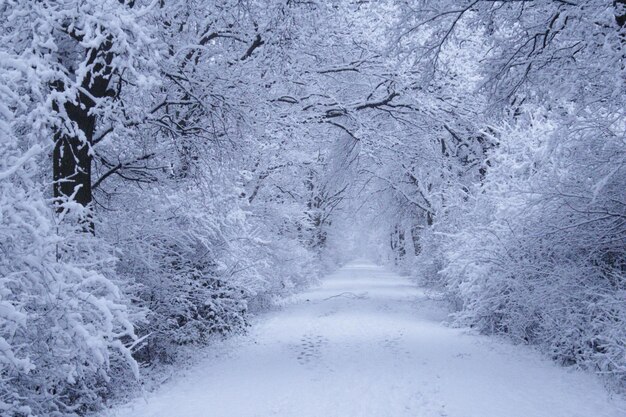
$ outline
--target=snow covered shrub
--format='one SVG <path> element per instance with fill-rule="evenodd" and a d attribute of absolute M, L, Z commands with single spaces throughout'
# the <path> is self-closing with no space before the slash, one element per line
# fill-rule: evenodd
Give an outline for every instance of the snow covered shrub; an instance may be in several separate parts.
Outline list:
<path fill-rule="evenodd" d="M 304 247 L 301 241 L 285 232 L 278 232 L 267 226 L 262 237 L 257 237 L 257 241 L 246 249 L 250 256 L 247 261 L 254 267 L 240 273 L 246 276 L 246 280 L 250 282 L 257 282 L 251 286 L 249 297 L 249 305 L 252 313 L 262 311 L 272 307 L 276 300 L 300 290 L 316 282 L 321 273 L 319 259 L 316 253 L 309 248 Z"/>
<path fill-rule="evenodd" d="M 105 391 L 111 368 L 125 363 L 136 372 L 137 368 L 128 348 L 122 341 L 135 338 L 124 296 L 116 284 L 108 278 L 113 259 L 109 248 L 99 239 L 83 231 L 83 226 L 75 221 L 84 211 L 70 203 L 72 220 L 67 211 L 58 216 L 52 211 L 50 202 L 45 197 L 38 176 L 39 168 L 48 149 L 38 144 L 29 144 L 24 140 L 18 140 L 13 132 L 19 120 L 11 116 L 8 110 L 16 98 L 3 87 L 0 93 L 0 354 L 0 415 L 10 417 L 61 415 L 78 415 L 98 406 Z"/>
<path fill-rule="evenodd" d="M 441 257 L 444 266 L 434 284 L 443 282 L 459 308 L 458 319 L 485 332 L 504 333 L 521 342 L 537 344 L 557 360 L 589 368 L 626 382 L 626 304 L 624 300 L 626 266 L 626 203 L 623 198 L 626 187 L 626 167 L 624 111 L 624 35 L 626 20 L 622 1 L 591 0 L 583 2 L 479 2 L 460 10 L 456 1 L 435 0 L 408 9 L 398 25 L 415 33 L 411 46 L 418 61 L 430 64 L 431 85 L 452 68 L 468 68 L 458 80 L 472 86 L 474 96 L 483 97 L 487 106 L 474 108 L 465 128 L 471 132 L 483 132 L 474 143 L 482 148 L 478 172 L 457 170 L 446 161 L 432 171 L 443 180 L 443 187 L 434 187 L 442 204 L 436 206 L 433 229 L 421 235 L 425 257 Z M 466 113 L 468 98 L 452 93 L 462 100 L 444 117 L 446 134 L 439 137 L 455 139 L 451 142 L 441 140 L 441 153 L 449 157 L 466 145 L 463 133 L 448 121 Z M 473 166 L 466 156 L 460 155 L 461 168 Z M 455 47 L 474 54 L 456 57 Z M 482 139 L 492 136 L 493 142 L 484 146 Z M 458 176 L 446 176 L 445 167 Z"/>
<path fill-rule="evenodd" d="M 123 198 L 139 201 L 131 212 L 123 212 L 109 218 L 105 225 L 107 234 L 118 249 L 120 260 L 117 266 L 118 274 L 133 283 L 133 303 L 146 312 L 146 320 L 138 324 L 138 333 L 145 338 L 135 354 L 141 362 L 171 362 L 176 356 L 176 351 L 181 345 L 205 343 L 210 334 L 224 334 L 245 328 L 248 290 L 241 282 L 231 276 L 231 272 L 225 262 L 228 243 L 223 233 L 229 226 L 228 221 L 218 209 L 205 199 L 201 191 L 188 188 L 166 196 L 167 191 L 155 185 L 147 190 L 135 189 Z M 136 214 L 142 212 L 150 214 L 150 223 L 136 222 Z"/>
<path fill-rule="evenodd" d="M 249 303 L 255 312 L 268 308 L 277 297 L 290 293 L 315 278 L 314 257 L 297 240 L 279 232 L 279 228 L 272 220 L 279 221 L 280 215 L 250 211 L 239 206 L 245 205 L 227 179 L 215 176 L 211 185 L 198 181 L 190 181 L 194 186 L 186 185 L 184 181 L 163 179 L 160 184 L 145 188 L 128 187 L 118 196 L 120 205 L 133 201 L 132 211 L 121 211 L 108 217 L 103 226 L 103 231 L 118 250 L 119 261 L 117 271 L 119 275 L 132 284 L 133 304 L 146 311 L 146 321 L 137 324 L 138 334 L 144 337 L 134 356 L 142 362 L 172 362 L 181 345 L 206 343 L 210 335 L 223 335 L 244 330 L 247 326 Z M 137 216 L 144 214 L 150 217 L 150 223 L 137 221 Z"/>
<path fill-rule="evenodd" d="M 626 174 L 624 170 L 623 125 L 608 122 L 602 135 L 597 129 L 598 117 L 591 127 L 585 119 L 568 118 L 570 124 L 549 122 L 558 116 L 539 111 L 525 123 L 504 133 L 500 148 L 493 153 L 493 167 L 483 188 L 476 194 L 472 211 L 465 217 L 465 225 L 446 245 L 447 268 L 443 271 L 450 290 L 459 299 L 463 309 L 458 316 L 461 321 L 485 332 L 505 333 L 520 341 L 539 345 L 558 361 L 589 368 L 626 381 L 626 270 L 625 228 L 626 206 L 623 201 L 623 191 L 626 187 Z"/>

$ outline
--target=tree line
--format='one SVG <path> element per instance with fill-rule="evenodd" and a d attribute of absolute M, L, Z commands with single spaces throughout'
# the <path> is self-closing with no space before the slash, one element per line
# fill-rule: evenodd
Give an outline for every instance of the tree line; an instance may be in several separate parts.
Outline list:
<path fill-rule="evenodd" d="M 149 365 L 175 361 L 180 347 L 206 344 L 210 338 L 246 329 L 249 314 L 264 310 L 276 299 L 314 282 L 321 273 L 368 249 L 447 294 L 459 323 L 536 345 L 556 360 L 598 371 L 619 385 L 624 383 L 626 238 L 624 88 L 624 46 L 626 6 L 622 0 L 561 1 L 403 0 L 368 1 L 188 0 L 25 1 L 7 0 L 0 3 L 0 288 L 0 409 L 7 416 L 80 415 L 98 409 Z"/>

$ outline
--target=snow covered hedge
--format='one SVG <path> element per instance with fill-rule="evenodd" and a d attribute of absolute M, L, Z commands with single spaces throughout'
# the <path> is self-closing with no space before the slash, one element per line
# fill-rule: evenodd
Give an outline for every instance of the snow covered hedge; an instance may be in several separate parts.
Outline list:
<path fill-rule="evenodd" d="M 135 339 L 126 299 L 112 278 L 113 253 L 104 242 L 83 231 L 80 222 L 63 217 L 80 217 L 84 212 L 68 201 L 62 214 L 56 215 L 43 190 L 39 173 L 49 147 L 14 136 L 15 129 L 22 121 L 10 111 L 20 105 L 15 91 L 11 91 L 7 75 L 14 81 L 26 75 L 7 60 L 1 64 L 10 68 L 0 73 L 0 258 L 0 414 L 7 417 L 37 415 L 73 415 L 82 413 L 98 405 L 112 368 L 122 366 L 137 373 L 137 366 L 125 342 Z"/>
<path fill-rule="evenodd" d="M 624 39 L 626 35 L 626 2 L 619 0 L 504 2 L 469 2 L 464 6 L 453 0 L 426 0 L 405 8 L 394 33 L 401 42 L 394 46 L 400 58 L 410 56 L 424 63 L 424 80 L 432 89 L 454 89 L 441 100 L 460 103 L 431 123 L 423 147 L 438 150 L 424 162 L 411 163 L 411 155 L 401 160 L 404 170 L 396 169 L 397 184 L 409 177 L 414 188 L 398 187 L 391 204 L 397 213 L 386 233 L 397 233 L 393 227 L 403 226 L 404 242 L 415 226 L 421 227 L 419 256 L 413 259 L 411 250 L 396 251 L 396 264 L 426 277 L 426 283 L 446 290 L 458 311 L 458 321 L 487 333 L 503 333 L 520 342 L 534 344 L 558 361 L 590 369 L 617 381 L 620 389 L 626 385 L 626 143 L 624 79 Z M 434 161 L 440 165 L 429 176 L 419 172 L 419 168 Z M 423 216 L 433 211 L 433 222 L 423 220 Z M 414 158 L 424 155 L 423 151 L 413 153 Z M 477 149 L 468 159 L 467 150 Z"/>
<path fill-rule="evenodd" d="M 210 335 L 240 331 L 246 327 L 249 301 L 257 310 L 281 294 L 285 294 L 315 277 L 314 254 L 298 236 L 279 202 L 272 213 L 251 206 L 243 191 L 247 184 L 242 172 L 266 156 L 251 122 L 246 124 L 238 108 L 246 98 L 257 106 L 260 96 L 248 77 L 249 71 L 233 71 L 232 62 L 247 51 L 237 36 L 224 36 L 209 59 L 196 59 L 192 70 L 186 47 L 202 41 L 204 22 L 192 24 L 188 7 L 167 1 L 173 12 L 156 2 L 138 1 L 0 1 L 0 179 L 0 415 L 10 417 L 83 415 L 98 408 L 145 364 L 175 360 L 177 348 L 184 344 L 203 344 Z M 218 24 L 240 31 L 241 39 L 257 28 L 245 12 L 233 15 L 228 7 Z M 68 194 L 58 197 L 59 184 L 70 183 L 87 171 L 90 177 Z M 199 2 L 198 9 L 222 13 L 209 2 Z M 59 179 L 53 168 L 77 168 Z M 88 189 L 88 200 L 79 202 L 75 195 Z M 179 81 L 185 74 L 197 76 L 186 84 Z M 293 204 L 302 216 L 305 206 Z M 185 24 L 172 24 L 171 19 L 178 19 Z"/>
<path fill-rule="evenodd" d="M 522 342 L 537 344 L 554 358 L 565 364 L 576 364 L 624 381 L 626 377 L 626 239 L 626 206 L 623 197 L 626 181 L 623 135 L 607 135 L 599 142 L 594 131 L 571 126 L 560 128 L 546 122 L 543 114 L 533 117 L 528 128 L 504 132 L 500 150 L 494 153 L 494 166 L 482 191 L 474 200 L 472 217 L 449 242 L 445 250 L 447 268 L 443 271 L 448 287 L 461 303 L 460 321 L 486 332 L 505 333 Z"/>

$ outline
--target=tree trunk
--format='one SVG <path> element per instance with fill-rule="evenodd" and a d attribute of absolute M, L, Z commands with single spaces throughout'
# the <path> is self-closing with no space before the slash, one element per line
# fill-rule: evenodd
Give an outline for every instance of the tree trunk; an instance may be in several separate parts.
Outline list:
<path fill-rule="evenodd" d="M 615 16 L 617 24 L 622 28 L 626 25 L 626 0 L 614 0 L 613 4 L 616 10 L 616 14 Z"/>
<path fill-rule="evenodd" d="M 84 206 L 88 206 L 92 201 L 91 178 L 91 171 L 92 157 L 90 151 L 95 125 L 95 117 L 87 115 L 91 107 L 80 97 L 78 104 L 65 104 L 65 109 L 71 121 L 75 122 L 77 127 L 85 138 L 57 131 L 55 135 L 55 145 L 53 153 L 54 198 L 60 199 L 72 197 L 74 201 Z M 84 103 L 84 109 L 80 107 Z"/>
<path fill-rule="evenodd" d="M 74 122 L 74 128 L 69 130 L 78 130 L 79 133 L 69 133 L 59 128 L 54 135 L 53 165 L 54 197 L 58 201 L 70 198 L 75 202 L 85 207 L 90 207 L 93 199 L 92 194 L 92 182 L 91 173 L 93 154 L 92 150 L 93 140 L 96 124 L 96 117 L 91 112 L 97 104 L 94 100 L 114 95 L 113 91 L 109 89 L 109 83 L 112 73 L 111 63 L 113 58 L 111 39 L 96 48 L 87 51 L 87 64 L 93 66 L 81 82 L 81 88 L 88 93 L 79 92 L 74 101 L 66 101 L 63 106 L 68 118 L 65 122 Z M 94 226 L 89 217 L 86 221 L 86 230 L 94 234 Z M 62 92 L 66 88 L 61 82 L 53 87 Z M 58 104 L 54 110 L 59 111 Z M 61 211 L 62 207 L 58 206 L 57 210 Z"/>

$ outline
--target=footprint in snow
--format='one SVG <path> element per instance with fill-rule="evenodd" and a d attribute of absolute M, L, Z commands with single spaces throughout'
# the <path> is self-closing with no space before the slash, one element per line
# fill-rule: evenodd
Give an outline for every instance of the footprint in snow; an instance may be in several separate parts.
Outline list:
<path fill-rule="evenodd" d="M 322 357 L 322 347 L 328 343 L 328 339 L 320 335 L 312 335 L 304 335 L 301 339 L 298 348 L 297 360 L 302 365 L 306 365 L 317 361 Z"/>

